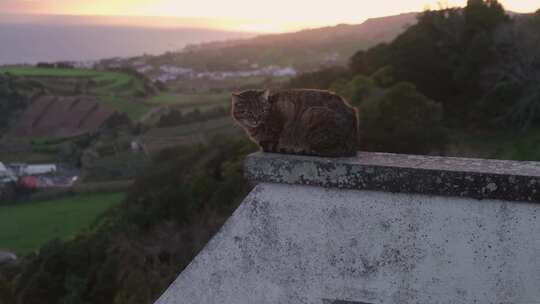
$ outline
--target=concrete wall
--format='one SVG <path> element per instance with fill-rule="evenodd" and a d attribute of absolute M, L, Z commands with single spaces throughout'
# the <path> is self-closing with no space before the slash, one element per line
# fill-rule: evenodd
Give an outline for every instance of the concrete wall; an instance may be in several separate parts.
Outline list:
<path fill-rule="evenodd" d="M 301 185 L 289 176 L 281 176 L 293 184 L 286 184 L 262 182 L 252 192 L 220 231 L 159 300 L 157 304 L 188 303 L 255 303 L 259 304 L 282 303 L 352 304 L 365 303 L 540 303 L 540 204 L 533 202 L 518 202 L 437 195 L 398 193 Z M 288 168 L 281 168 L 281 174 L 294 171 L 306 163 L 299 163 Z"/>
<path fill-rule="evenodd" d="M 540 303 L 540 209 L 537 204 L 450 198 L 349 190 L 331 190 L 313 187 L 272 184 L 262 184 L 256 188 L 217 236 L 184 272 L 158 303 L 162 304 L 181 303 L 323 303 L 323 299 L 377 303 Z"/>

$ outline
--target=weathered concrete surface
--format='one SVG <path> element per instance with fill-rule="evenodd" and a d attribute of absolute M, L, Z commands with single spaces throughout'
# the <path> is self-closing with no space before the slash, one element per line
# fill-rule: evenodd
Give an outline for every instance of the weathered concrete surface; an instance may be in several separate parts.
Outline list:
<path fill-rule="evenodd" d="M 436 157 L 360 152 L 356 158 L 341 158 L 335 159 L 264 153 L 256 153 L 249 156 L 245 164 L 246 177 L 255 182 L 270 182 L 349 189 L 451 196 L 485 199 L 498 199 L 514 201 L 540 202 L 540 162 L 526 162 L 457 158 Z"/>
<path fill-rule="evenodd" d="M 203 304 L 348 303 L 415 303 L 423 304 L 448 303 L 538 303 L 540 299 L 540 204 L 530 203 L 410 194 L 336 189 L 296 185 L 261 183 L 246 199 L 218 234 L 184 271 L 166 293 L 158 300 L 158 304 Z M 331 183 L 347 184 L 345 172 L 332 177 Z M 312 167 L 306 166 L 304 178 L 316 173 Z"/>

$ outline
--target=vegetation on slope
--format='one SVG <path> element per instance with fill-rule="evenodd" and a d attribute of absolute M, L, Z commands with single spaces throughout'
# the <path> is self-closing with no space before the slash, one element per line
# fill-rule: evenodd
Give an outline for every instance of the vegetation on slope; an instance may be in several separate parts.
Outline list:
<path fill-rule="evenodd" d="M 13 77 L 2 75 L 0 73 L 0 138 L 4 134 L 17 116 L 19 114 L 25 109 L 28 104 L 28 99 L 23 95 L 19 92 L 17 84 Z"/>
<path fill-rule="evenodd" d="M 346 96 L 360 111 L 363 131 L 376 137 L 362 137 L 368 149 L 401 152 L 406 151 L 433 152 L 439 149 L 438 139 L 447 139 L 445 154 L 455 156 L 501 157 L 516 159 L 539 159 L 538 118 L 538 57 L 526 55 L 538 50 L 537 27 L 540 14 L 510 19 L 495 0 L 469 0 L 467 8 L 424 12 L 417 23 L 393 41 L 353 55 L 349 68 L 328 69 L 295 78 L 290 84 L 296 87 L 331 88 Z M 242 161 L 245 155 L 256 148 L 246 141 L 223 140 L 226 136 L 211 140 L 211 146 L 198 145 L 167 150 L 156 157 L 153 165 L 138 179 L 121 206 L 106 216 L 105 223 L 96 230 L 70 241 L 54 241 L 41 248 L 38 254 L 26 257 L 21 264 L 3 267 L 0 273 L 0 301 L 29 304 L 38 303 L 152 303 L 204 245 L 230 214 L 250 188 L 242 177 Z M 198 125 L 157 128 L 146 134 L 170 142 L 171 138 L 188 138 Z M 521 50 L 515 54 L 504 50 Z M 446 133 L 444 137 L 438 135 L 440 130 Z"/>
<path fill-rule="evenodd" d="M 358 51 L 352 58 L 348 69 L 327 69 L 299 76 L 291 81 L 290 86 L 337 90 L 357 106 L 365 123 L 361 124 L 365 135 L 362 139 L 365 148 L 380 151 L 405 152 L 440 153 L 439 136 L 426 137 L 434 129 L 425 127 L 394 137 L 405 127 L 420 126 L 432 118 L 443 117 L 436 128 L 445 127 L 450 135 L 447 143 L 449 147 L 461 146 L 455 142 L 465 142 L 457 136 L 464 133 L 479 134 L 503 130 L 515 136 L 540 123 L 540 59 L 537 55 L 540 47 L 540 37 L 537 30 L 540 23 L 540 13 L 511 18 L 496 0 L 469 0 L 465 8 L 454 8 L 425 12 L 418 17 L 418 23 L 413 25 L 391 42 L 380 44 L 367 50 Z M 407 90 L 384 96 L 389 87 L 402 82 L 410 82 L 415 86 L 418 93 L 441 105 L 441 110 L 434 111 L 426 117 L 418 104 L 407 109 L 403 108 L 392 115 L 388 112 L 378 112 L 382 107 L 400 109 L 409 99 Z M 404 147 L 403 142 L 411 143 Z"/>
<path fill-rule="evenodd" d="M 120 304 L 153 303 L 217 230 L 236 207 L 250 189 L 242 176 L 242 162 L 246 154 L 254 150 L 253 145 L 246 141 L 226 142 L 216 139 L 212 145 L 168 150 L 155 159 L 155 165 L 137 180 L 123 203 L 107 215 L 94 232 L 81 235 L 70 241 L 53 241 L 42 247 L 37 255 L 28 256 L 19 264 L 0 268 L 0 302 L 33 304 L 42 303 L 111 303 Z"/>
<path fill-rule="evenodd" d="M 96 96 L 104 104 L 111 109 L 127 114 L 133 119 L 138 119 L 152 107 L 144 102 L 146 98 L 156 94 L 158 90 L 154 86 L 146 77 L 131 70 L 113 70 L 101 71 L 85 69 L 67 68 L 50 68 L 26 66 L 0 68 L 0 75 L 8 75 L 14 82 L 19 84 L 18 91 L 29 98 L 38 95 L 53 95 L 57 96 L 86 95 Z"/>

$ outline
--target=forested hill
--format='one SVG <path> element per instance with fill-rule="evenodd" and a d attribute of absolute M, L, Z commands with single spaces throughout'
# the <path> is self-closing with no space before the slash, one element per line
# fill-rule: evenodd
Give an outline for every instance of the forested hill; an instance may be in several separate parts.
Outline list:
<path fill-rule="evenodd" d="M 417 23 L 409 27 L 391 42 L 379 44 L 366 50 L 360 50 L 352 56 L 348 68 L 326 69 L 301 75 L 291 80 L 289 87 L 327 89 L 337 92 L 359 108 L 363 150 L 416 154 L 433 153 L 457 156 L 480 156 L 455 147 L 481 142 L 480 138 L 499 133 L 498 138 L 488 140 L 492 142 L 505 137 L 525 138 L 529 135 L 535 139 L 526 141 L 528 146 L 515 153 L 502 155 L 492 148 L 489 154 L 482 153 L 480 157 L 507 158 L 538 160 L 540 156 L 536 145 L 540 126 L 540 59 L 538 51 L 540 47 L 540 10 L 533 14 L 518 14 L 507 12 L 497 0 L 468 0 L 466 7 L 427 11 L 418 16 Z M 466 139 L 472 134 L 477 134 L 478 138 Z"/>
<path fill-rule="evenodd" d="M 371 18 L 360 24 L 342 24 L 334 26 L 329 26 L 320 28 L 308 29 L 290 33 L 261 35 L 250 39 L 237 40 L 222 42 L 214 42 L 188 46 L 187 49 L 192 50 L 203 50 L 244 45 L 276 46 L 276 43 L 286 47 L 291 43 L 297 44 L 316 45 L 320 45 L 327 44 L 332 41 L 357 40 L 384 41 L 388 41 L 393 39 L 403 32 L 407 26 L 416 23 L 416 18 L 419 13 L 407 13 L 393 16 L 375 18 Z"/>
<path fill-rule="evenodd" d="M 382 42 L 389 42 L 403 32 L 408 26 L 416 23 L 417 13 L 407 13 L 400 15 L 370 19 L 361 24 L 355 25 L 343 24 L 335 26 L 304 30 L 292 33 L 263 35 L 249 39 L 207 43 L 188 46 L 183 52 L 167 54 L 153 58 L 154 63 L 175 63 L 187 67 L 198 69 L 221 70 L 232 70 L 257 64 L 261 66 L 276 65 L 293 67 L 300 71 L 313 70 L 322 66 L 339 65 L 345 65 L 353 54 L 360 49 L 366 49 Z"/>

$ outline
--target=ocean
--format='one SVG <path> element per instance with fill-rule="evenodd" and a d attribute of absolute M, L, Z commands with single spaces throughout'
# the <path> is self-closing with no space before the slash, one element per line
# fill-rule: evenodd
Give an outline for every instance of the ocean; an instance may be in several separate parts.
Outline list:
<path fill-rule="evenodd" d="M 63 24 L 61 22 L 47 23 L 0 22 L 0 65 L 57 61 L 82 61 L 95 60 L 114 57 L 131 57 L 145 54 L 156 55 L 171 51 L 178 51 L 187 45 L 205 42 L 252 37 L 253 34 L 238 32 L 229 32 L 209 29 L 191 28 L 171 28 L 117 25 L 78 24 L 71 22 Z"/>

